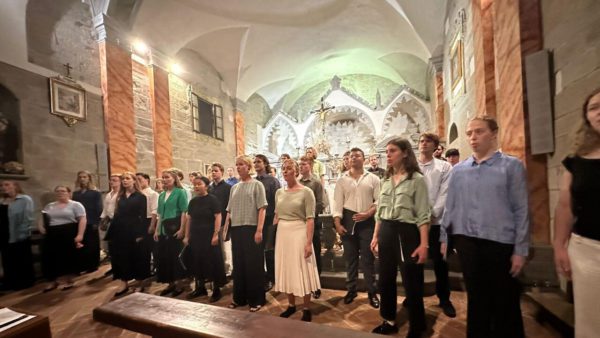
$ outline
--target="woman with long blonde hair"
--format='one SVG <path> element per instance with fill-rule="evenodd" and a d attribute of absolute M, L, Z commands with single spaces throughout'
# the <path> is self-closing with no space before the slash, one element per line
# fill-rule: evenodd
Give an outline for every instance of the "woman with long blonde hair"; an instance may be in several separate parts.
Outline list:
<path fill-rule="evenodd" d="M 600 88 L 588 95 L 583 107 L 583 124 L 577 136 L 573 154 L 563 160 L 563 164 L 567 170 L 562 177 L 558 204 L 555 213 L 555 230 L 554 249 L 556 269 L 562 275 L 573 280 L 575 315 L 575 337 L 589 337 L 596 336 L 600 330 L 600 323 L 597 319 L 600 308 L 600 294 L 596 291 L 600 281 L 600 229 L 597 216 L 598 198 L 600 194 L 600 182 L 597 177 L 600 172 Z"/>

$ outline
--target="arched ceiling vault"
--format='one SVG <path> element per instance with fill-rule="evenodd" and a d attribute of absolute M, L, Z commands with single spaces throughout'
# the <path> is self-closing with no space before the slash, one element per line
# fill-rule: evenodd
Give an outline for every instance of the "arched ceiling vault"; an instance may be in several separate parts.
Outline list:
<path fill-rule="evenodd" d="M 422 85 L 425 75 L 423 70 L 431 56 L 438 55 L 442 44 L 444 18 L 447 0 L 388 0 L 384 1 L 362 0 L 269 0 L 261 1 L 239 0 L 216 1 L 211 0 L 111 0 L 112 15 L 119 16 L 119 7 L 128 12 L 120 15 L 128 21 L 132 36 L 138 37 L 167 56 L 174 57 L 183 49 L 192 50 L 210 63 L 218 72 L 233 96 L 246 101 L 253 93 L 259 93 L 272 106 L 287 93 L 298 87 L 328 79 L 334 75 L 355 74 L 370 74 L 385 77 L 399 84 Z"/>

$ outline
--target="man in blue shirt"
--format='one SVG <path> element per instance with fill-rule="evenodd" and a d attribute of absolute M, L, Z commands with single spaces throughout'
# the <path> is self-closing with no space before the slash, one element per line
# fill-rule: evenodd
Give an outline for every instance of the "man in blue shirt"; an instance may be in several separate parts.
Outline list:
<path fill-rule="evenodd" d="M 441 230 L 442 254 L 446 254 L 448 234 L 452 234 L 452 239 L 460 260 L 468 295 L 467 330 L 467 337 L 525 337 L 520 307 L 520 285 L 517 277 L 524 265 L 529 249 L 529 225 L 528 198 L 525 169 L 521 161 L 514 157 L 501 153 L 497 148 L 498 125 L 494 119 L 487 117 L 479 117 L 471 120 L 467 126 L 467 137 L 474 154 L 453 168 L 449 182 L 447 200 Z"/>
<path fill-rule="evenodd" d="M 238 181 L 237 176 L 236 178 L 234 174 L 234 170 L 232 167 L 228 167 L 227 170 L 228 178 L 224 181 L 231 186 L 232 186 L 239 182 Z"/>

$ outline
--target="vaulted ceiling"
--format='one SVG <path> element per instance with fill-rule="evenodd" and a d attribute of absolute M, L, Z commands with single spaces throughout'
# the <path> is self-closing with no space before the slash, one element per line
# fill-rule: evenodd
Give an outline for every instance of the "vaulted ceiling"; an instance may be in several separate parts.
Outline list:
<path fill-rule="evenodd" d="M 108 14 L 127 23 L 133 36 L 139 37 L 154 48 L 171 57 L 192 52 L 209 63 L 217 70 L 232 96 L 245 100 L 257 92 L 272 106 L 285 94 L 298 87 L 349 74 L 371 74 L 387 78 L 397 83 L 410 85 L 423 82 L 428 59 L 441 53 L 446 0 L 188 0 L 110 0 Z"/>

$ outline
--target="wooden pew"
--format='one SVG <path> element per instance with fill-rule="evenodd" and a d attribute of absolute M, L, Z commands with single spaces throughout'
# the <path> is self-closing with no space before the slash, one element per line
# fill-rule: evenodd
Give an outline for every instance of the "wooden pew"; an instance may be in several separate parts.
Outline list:
<path fill-rule="evenodd" d="M 257 313 L 229 309 L 210 305 L 151 295 L 143 293 L 134 293 L 94 309 L 93 314 L 94 320 L 157 338 L 219 337 L 232 337 L 236 338 L 255 337 L 268 338 L 273 337 L 298 338 L 317 337 L 340 338 L 353 338 L 375 336 L 367 333 L 331 327 L 324 325 L 293 320 Z"/>

